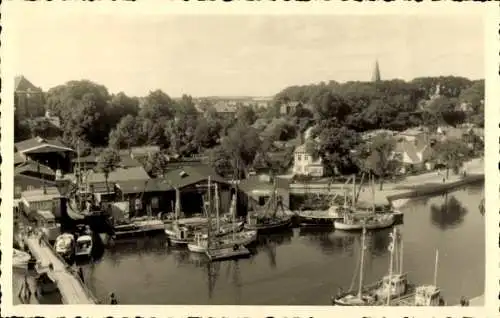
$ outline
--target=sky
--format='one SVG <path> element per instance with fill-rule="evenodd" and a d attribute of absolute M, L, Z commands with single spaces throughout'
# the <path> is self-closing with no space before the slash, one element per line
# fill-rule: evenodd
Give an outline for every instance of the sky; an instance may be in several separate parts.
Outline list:
<path fill-rule="evenodd" d="M 67 14 L 42 18 L 41 14 L 20 21 L 12 31 L 15 50 L 15 72 L 45 90 L 72 80 L 87 79 L 106 86 L 111 93 L 123 92 L 132 96 L 143 96 L 158 88 L 175 98 L 184 94 L 195 96 L 270 96 L 291 85 L 302 85 L 324 81 L 370 80 L 376 59 L 379 63 L 382 79 L 411 79 L 424 76 L 456 75 L 473 79 L 484 78 L 484 32 L 481 17 L 431 16 L 328 16 L 294 15 L 269 16 L 245 15 L 238 16 L 208 15 L 123 16 L 107 14 Z"/>

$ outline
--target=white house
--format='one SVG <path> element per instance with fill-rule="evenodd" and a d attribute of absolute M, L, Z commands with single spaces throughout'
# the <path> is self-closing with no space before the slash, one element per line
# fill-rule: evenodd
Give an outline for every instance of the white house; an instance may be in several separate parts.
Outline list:
<path fill-rule="evenodd" d="M 307 175 L 311 176 L 320 177 L 324 175 L 324 168 L 321 157 L 314 158 L 312 154 L 307 151 L 306 144 L 302 144 L 296 148 L 294 152 L 294 156 L 293 173 L 296 175 Z"/>

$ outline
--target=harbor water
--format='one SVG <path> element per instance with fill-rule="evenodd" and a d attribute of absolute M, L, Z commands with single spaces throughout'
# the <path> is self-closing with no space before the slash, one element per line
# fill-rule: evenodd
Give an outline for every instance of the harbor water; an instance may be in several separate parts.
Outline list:
<path fill-rule="evenodd" d="M 168 246 L 165 237 L 135 238 L 108 248 L 98 260 L 83 265 L 84 281 L 99 299 L 106 303 L 109 293 L 114 292 L 120 304 L 147 304 L 252 305 L 329 305 L 331 296 L 336 294 L 341 287 L 344 291 L 358 284 L 361 238 L 359 233 L 348 233 L 330 230 L 295 228 L 283 233 L 259 237 L 259 242 L 253 249 L 254 255 L 248 259 L 209 263 L 203 255 L 192 254 L 185 250 Z M 484 293 L 485 264 L 484 219 L 478 207 L 483 194 L 483 184 L 466 187 L 444 195 L 414 199 L 400 209 L 404 214 L 404 224 L 400 225 L 404 243 L 403 270 L 408 273 L 409 280 L 416 284 L 432 284 L 434 279 L 435 252 L 439 250 L 437 283 L 447 304 L 457 304 L 462 296 L 473 298 Z M 388 250 L 390 228 L 382 231 L 372 232 L 368 235 L 364 271 L 364 280 L 367 284 L 379 279 L 388 272 L 390 254 Z"/>

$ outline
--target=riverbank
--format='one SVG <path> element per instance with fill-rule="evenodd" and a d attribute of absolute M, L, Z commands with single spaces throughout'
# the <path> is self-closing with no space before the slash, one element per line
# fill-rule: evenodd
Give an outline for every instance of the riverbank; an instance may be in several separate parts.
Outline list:
<path fill-rule="evenodd" d="M 366 186 L 362 187 L 359 196 L 359 201 L 366 202 L 374 202 L 381 205 L 390 203 L 398 207 L 404 204 L 408 199 L 421 196 L 436 194 L 452 190 L 465 185 L 475 183 L 484 180 L 484 161 L 481 159 L 474 159 L 464 164 L 465 177 L 463 174 L 456 175 L 451 172 L 446 179 L 446 171 L 434 171 L 427 173 L 414 176 L 410 176 L 401 181 L 384 183 L 382 191 L 377 183 L 375 194 Z M 351 192 L 353 187 L 342 184 L 306 184 L 295 183 L 290 185 L 290 189 L 292 193 L 301 190 L 305 192 L 344 195 L 344 191 Z"/>

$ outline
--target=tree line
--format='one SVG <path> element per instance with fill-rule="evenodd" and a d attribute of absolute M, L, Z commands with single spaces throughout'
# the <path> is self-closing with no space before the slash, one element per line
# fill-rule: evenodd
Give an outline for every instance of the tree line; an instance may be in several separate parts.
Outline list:
<path fill-rule="evenodd" d="M 374 159 L 374 153 L 387 153 L 393 146 L 384 145 L 382 141 L 372 144 L 370 151 L 362 150 L 366 146 L 361 137 L 362 132 L 377 129 L 403 130 L 409 127 L 418 126 L 436 127 L 440 125 L 456 126 L 465 123 L 472 123 L 483 128 L 484 118 L 484 80 L 473 81 L 460 77 L 447 76 L 418 78 L 408 82 L 397 80 L 374 82 L 354 82 L 340 83 L 334 82 L 288 87 L 277 93 L 268 108 L 247 107 L 240 105 L 233 116 L 218 112 L 211 100 L 203 100 L 196 106 L 192 97 L 187 95 L 174 99 L 161 90 L 156 90 L 141 98 L 128 96 L 124 93 L 110 94 L 105 86 L 86 80 L 68 82 L 44 92 L 43 109 L 60 118 L 61 126 L 56 128 L 46 120 L 34 120 L 15 115 L 15 139 L 20 140 L 38 135 L 46 137 L 57 137 L 73 147 L 78 147 L 82 154 L 91 153 L 94 149 L 107 147 L 115 151 L 143 145 L 158 145 L 164 153 L 174 157 L 206 156 L 219 173 L 228 176 L 243 176 L 256 169 L 270 169 L 276 173 L 286 172 L 293 160 L 293 148 L 302 142 L 301 137 L 307 128 L 313 127 L 312 136 L 319 137 L 317 142 L 311 142 L 306 145 L 312 153 L 322 158 L 329 174 L 354 172 L 365 168 L 360 162 L 361 154 L 368 153 L 372 161 L 385 161 L 380 158 Z M 165 165 L 159 156 L 153 156 L 147 164 L 153 174 L 159 174 Z M 289 114 L 280 113 L 281 106 L 292 101 L 302 103 Z M 385 162 L 377 165 L 390 167 L 391 163 Z"/>

